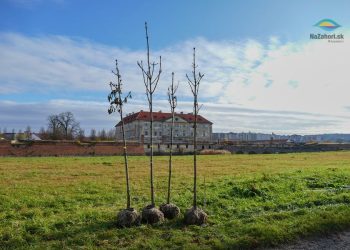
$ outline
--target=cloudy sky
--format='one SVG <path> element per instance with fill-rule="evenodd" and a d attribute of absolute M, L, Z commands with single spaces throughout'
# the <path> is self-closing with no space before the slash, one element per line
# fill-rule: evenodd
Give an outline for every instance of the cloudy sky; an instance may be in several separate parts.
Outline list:
<path fill-rule="evenodd" d="M 163 59 L 163 71 L 155 97 L 155 110 L 168 111 L 166 92 L 173 70 L 180 87 L 178 92 L 179 106 L 178 111 L 191 112 L 191 93 L 184 75 L 191 72 L 192 48 L 196 47 L 199 69 L 204 75 L 200 89 L 201 114 L 213 122 L 215 132 L 236 132 L 247 131 L 285 134 L 350 133 L 350 17 L 348 13 L 350 1 L 220 1 L 208 0 L 176 1 L 118 1 L 40 0 L 0 0 L 0 129 L 23 129 L 29 124 L 35 131 L 46 124 L 46 116 L 71 110 L 87 133 L 92 128 L 111 129 L 117 121 L 117 116 L 108 116 L 107 109 L 108 82 L 113 81 L 114 60 L 118 58 L 125 91 L 133 92 L 133 98 L 127 106 L 127 112 L 136 112 L 147 107 L 141 73 L 135 62 L 145 59 L 145 44 L 144 21 L 148 21 L 151 41 L 151 56 L 155 61 L 160 54 Z M 344 34 L 344 39 L 341 43 L 310 39 L 310 33 Z M 313 25 L 325 18 L 330 18 L 342 26 L 331 32 L 327 32 Z"/>

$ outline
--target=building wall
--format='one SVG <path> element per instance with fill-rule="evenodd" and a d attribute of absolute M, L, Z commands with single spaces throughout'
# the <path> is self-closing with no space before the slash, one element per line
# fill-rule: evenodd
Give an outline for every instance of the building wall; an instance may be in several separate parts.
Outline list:
<path fill-rule="evenodd" d="M 134 140 L 140 142 L 144 141 L 145 143 L 149 142 L 150 138 L 150 121 L 143 121 L 137 120 L 132 122 L 131 122 L 124 125 L 126 138 L 128 140 Z M 173 130 L 175 142 L 190 142 L 193 138 L 193 123 L 180 121 L 174 123 L 174 130 Z M 162 143 L 170 141 L 170 135 L 171 121 L 162 122 L 156 121 L 153 124 L 153 139 L 154 143 Z M 197 123 L 197 137 L 198 141 L 204 141 L 208 142 L 211 141 L 212 135 L 212 124 Z M 117 126 L 117 138 L 118 140 L 122 139 L 122 135 L 121 126 Z"/>
<path fill-rule="evenodd" d="M 193 153 L 194 149 L 194 147 L 193 143 L 189 144 L 190 143 L 176 143 L 178 144 L 174 144 L 172 148 L 172 152 L 175 154 L 186 154 Z M 153 152 L 156 154 L 168 154 L 170 150 L 170 146 L 167 142 L 167 144 L 163 143 L 157 143 L 153 144 Z M 197 150 L 199 151 L 205 149 L 213 149 L 215 145 L 208 143 L 198 143 L 197 146 Z M 151 147 L 150 149 L 150 144 L 144 144 L 144 149 L 145 153 L 150 153 Z"/>

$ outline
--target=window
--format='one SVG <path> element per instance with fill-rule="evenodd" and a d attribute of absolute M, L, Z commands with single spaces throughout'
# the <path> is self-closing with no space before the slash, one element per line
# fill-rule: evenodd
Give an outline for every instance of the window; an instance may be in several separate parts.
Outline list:
<path fill-rule="evenodd" d="M 188 144 L 186 144 L 186 149 L 188 149 Z"/>
<path fill-rule="evenodd" d="M 180 147 L 180 145 L 178 143 L 177 146 L 178 150 Z"/>
<path fill-rule="evenodd" d="M 160 144 L 158 144 L 158 149 L 160 149 Z"/>
<path fill-rule="evenodd" d="M 157 136 L 157 132 L 155 130 L 154 135 L 155 136 Z"/>
<path fill-rule="evenodd" d="M 150 144 L 149 145 L 148 143 L 147 148 L 150 148 Z"/>
<path fill-rule="evenodd" d="M 162 132 L 159 132 L 159 136 L 162 136 Z"/>
<path fill-rule="evenodd" d="M 148 135 L 148 131 L 145 131 L 144 133 L 147 137 Z"/>

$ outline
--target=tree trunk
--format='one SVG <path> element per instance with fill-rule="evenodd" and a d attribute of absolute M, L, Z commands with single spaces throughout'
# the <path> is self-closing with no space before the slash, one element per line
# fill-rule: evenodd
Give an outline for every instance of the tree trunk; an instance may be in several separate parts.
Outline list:
<path fill-rule="evenodd" d="M 193 202 L 193 207 L 196 208 L 197 206 L 197 111 L 198 113 L 197 106 L 198 106 L 197 101 L 197 96 L 195 96 L 194 101 L 195 108 L 195 112 L 194 131 L 194 168 L 194 188 L 193 193 L 194 191 Z M 195 89 L 196 91 L 196 88 Z"/>
<path fill-rule="evenodd" d="M 168 183 L 168 187 L 167 204 L 171 203 L 170 202 L 170 196 L 171 184 L 172 166 L 172 154 L 173 140 L 173 136 L 174 118 L 174 110 L 172 110 L 172 120 L 170 132 L 170 144 L 169 161 L 169 172 Z"/>
<path fill-rule="evenodd" d="M 153 172 L 153 114 L 152 99 L 152 95 L 150 95 L 150 99 L 151 103 L 150 108 L 150 151 L 151 149 L 150 156 L 150 169 L 151 193 L 151 205 L 154 206 L 155 206 L 154 190 L 154 186 L 153 179 L 154 179 Z"/>
<path fill-rule="evenodd" d="M 122 135 L 124 147 L 123 146 L 124 152 L 124 158 L 125 168 L 126 178 L 127 196 L 127 209 L 129 209 L 131 205 L 130 193 L 129 179 L 128 166 L 127 148 L 125 136 L 124 124 L 122 107 L 120 107 L 120 118 L 122 123 L 121 125 L 122 131 Z M 119 100 L 121 100 L 121 96 L 119 91 Z"/>

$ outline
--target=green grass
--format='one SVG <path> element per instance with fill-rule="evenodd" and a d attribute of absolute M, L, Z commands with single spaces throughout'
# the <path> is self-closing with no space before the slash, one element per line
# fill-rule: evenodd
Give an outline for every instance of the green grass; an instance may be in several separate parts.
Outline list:
<path fill-rule="evenodd" d="M 350 187 L 350 152 L 329 152 L 271 155 L 225 155 L 199 156 L 199 204 L 209 214 L 209 222 L 207 226 L 184 226 L 180 219 L 155 226 L 143 225 L 137 228 L 119 229 L 114 226 L 117 212 L 125 206 L 125 187 L 123 157 L 0 158 L 0 249 L 28 248 L 39 249 L 47 248 L 62 249 L 86 248 L 91 249 L 102 248 L 119 249 L 126 248 L 159 249 L 172 248 L 176 249 L 251 248 L 276 245 L 302 237 L 350 228 L 350 190 L 345 187 Z M 173 200 L 183 211 L 191 206 L 192 198 L 192 156 L 187 156 L 174 156 Z M 149 203 L 149 170 L 147 157 L 130 157 L 130 172 L 132 187 L 132 205 L 139 210 Z M 155 157 L 155 172 L 156 200 L 158 205 L 165 201 L 167 178 L 167 157 Z M 207 183 L 204 189 L 204 176 Z"/>

